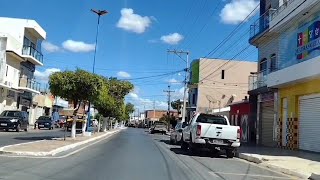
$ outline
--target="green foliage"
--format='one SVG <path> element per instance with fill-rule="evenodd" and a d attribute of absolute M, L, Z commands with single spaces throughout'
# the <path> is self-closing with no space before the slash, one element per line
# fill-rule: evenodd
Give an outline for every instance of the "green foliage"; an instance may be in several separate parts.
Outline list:
<path fill-rule="evenodd" d="M 121 81 L 114 78 L 109 79 L 102 77 L 100 78 L 104 81 L 103 85 L 100 91 L 101 91 L 99 95 L 94 102 L 93 102 L 96 109 L 105 117 L 112 117 L 118 119 L 116 120 L 121 120 L 126 117 L 126 107 L 124 103 L 124 97 L 133 89 L 133 85 L 129 82 L 125 81 Z"/>
<path fill-rule="evenodd" d="M 127 103 L 125 106 L 125 110 L 123 120 L 129 120 L 130 118 L 130 114 L 134 112 L 135 108 L 134 110 L 134 105 L 130 103 Z"/>
<path fill-rule="evenodd" d="M 171 102 L 171 107 L 179 112 L 180 112 L 183 102 L 182 101 L 181 102 L 179 98 L 178 100 L 174 101 Z"/>
<path fill-rule="evenodd" d="M 51 92 L 54 96 L 58 96 L 65 99 L 73 101 L 75 106 L 76 107 L 79 102 L 84 101 L 91 101 L 95 99 L 99 95 L 101 86 L 102 87 L 103 83 L 102 79 L 98 76 L 81 69 L 77 69 L 76 71 L 70 71 L 56 72 L 50 75 L 49 80 L 49 87 Z"/>

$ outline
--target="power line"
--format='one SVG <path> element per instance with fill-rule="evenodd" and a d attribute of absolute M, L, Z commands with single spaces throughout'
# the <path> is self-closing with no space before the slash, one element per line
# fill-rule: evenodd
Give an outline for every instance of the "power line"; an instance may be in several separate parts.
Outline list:
<path fill-rule="evenodd" d="M 135 78 L 121 79 L 118 80 L 128 80 L 126 81 L 133 80 L 137 80 L 151 78 L 165 76 L 181 72 L 185 71 L 185 69 L 177 71 L 175 71 L 167 73 L 157 75 L 149 76 Z"/>

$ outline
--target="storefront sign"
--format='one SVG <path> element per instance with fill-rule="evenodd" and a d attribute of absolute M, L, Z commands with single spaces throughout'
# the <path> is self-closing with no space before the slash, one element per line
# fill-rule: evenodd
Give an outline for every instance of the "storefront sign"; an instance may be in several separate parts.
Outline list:
<path fill-rule="evenodd" d="M 280 58 L 280 64 L 279 62 L 280 69 L 299 63 L 303 61 L 311 59 L 320 55 L 320 16 L 316 16 L 313 20 L 306 23 L 301 26 L 296 30 L 284 33 L 280 38 L 280 48 L 281 54 L 283 54 Z"/>
<path fill-rule="evenodd" d="M 269 101 L 273 101 L 274 99 L 274 92 L 269 92 L 271 93 L 265 93 L 260 95 L 261 98 L 261 102 Z"/>

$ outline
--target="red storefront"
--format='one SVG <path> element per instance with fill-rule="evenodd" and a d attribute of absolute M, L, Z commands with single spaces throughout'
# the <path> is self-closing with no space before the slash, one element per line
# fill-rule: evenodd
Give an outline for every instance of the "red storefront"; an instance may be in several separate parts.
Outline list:
<path fill-rule="evenodd" d="M 250 141 L 254 142 L 255 140 L 255 126 L 254 122 L 250 121 L 250 105 L 249 101 L 241 101 L 239 102 L 235 102 L 230 105 L 230 117 L 229 117 L 231 125 L 240 126 L 241 130 L 241 141 L 244 142 L 250 142 Z"/>

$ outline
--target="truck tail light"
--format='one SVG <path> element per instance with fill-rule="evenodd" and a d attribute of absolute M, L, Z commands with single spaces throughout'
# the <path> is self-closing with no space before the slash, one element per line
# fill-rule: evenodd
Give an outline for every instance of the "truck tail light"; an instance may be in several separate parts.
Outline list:
<path fill-rule="evenodd" d="M 237 139 L 240 139 L 241 137 L 241 131 L 240 127 L 237 131 Z"/>
<path fill-rule="evenodd" d="M 197 128 L 196 135 L 199 136 L 201 135 L 201 125 L 197 125 Z"/>

